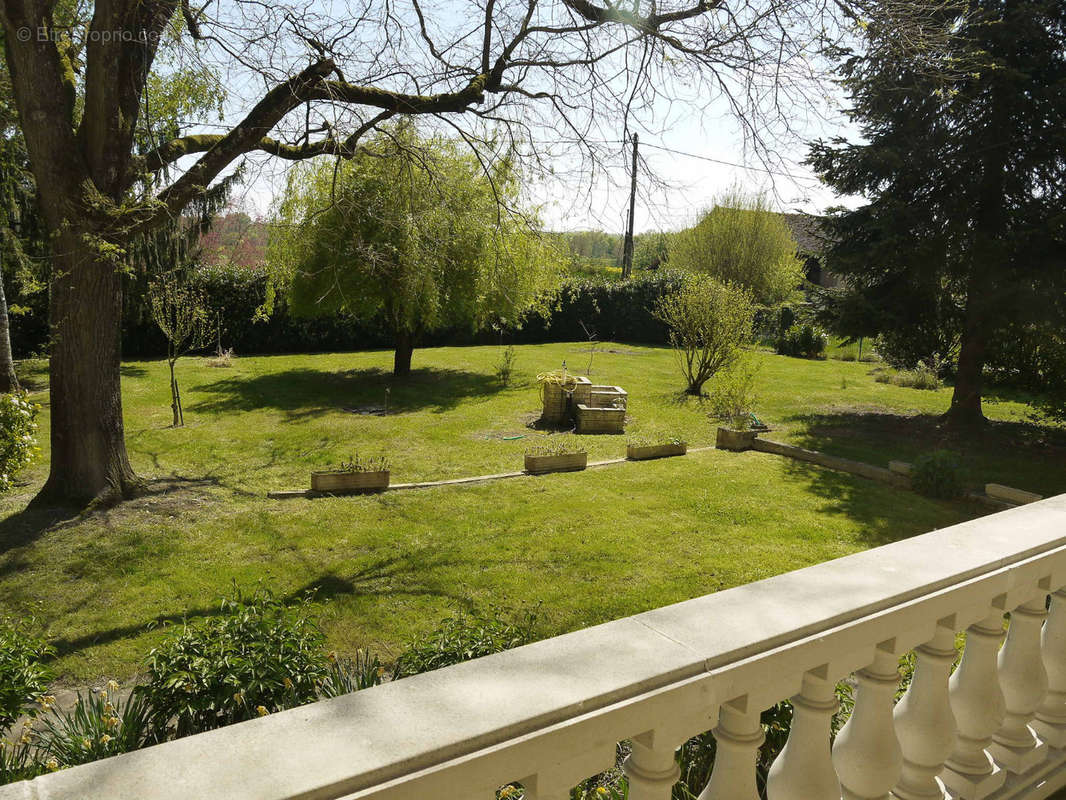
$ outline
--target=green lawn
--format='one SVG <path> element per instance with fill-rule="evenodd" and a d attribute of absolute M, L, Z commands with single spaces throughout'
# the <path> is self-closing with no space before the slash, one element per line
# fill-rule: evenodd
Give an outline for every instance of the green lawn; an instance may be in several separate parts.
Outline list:
<path fill-rule="evenodd" d="M 584 373 L 590 357 L 585 344 L 519 347 L 517 384 L 505 389 L 493 378 L 497 347 L 416 350 L 413 379 L 392 387 L 389 416 L 360 415 L 343 410 L 384 404 L 391 352 L 239 358 L 226 370 L 190 358 L 179 365 L 188 427 L 171 430 L 166 368 L 162 362 L 133 362 L 123 367 L 127 436 L 134 467 L 152 481 L 149 496 L 80 518 L 23 509 L 46 473 L 43 461 L 26 475 L 28 484 L 0 501 L 0 608 L 11 614 L 34 614 L 59 651 L 56 666 L 68 682 L 131 675 L 165 623 L 212 613 L 221 593 L 260 581 L 286 598 L 317 588 L 323 627 L 340 653 L 369 645 L 387 659 L 456 608 L 541 604 L 544 636 L 704 594 L 950 524 L 982 512 L 972 505 L 935 502 L 870 482 L 762 454 L 707 451 L 680 458 L 469 487 L 452 487 L 355 498 L 276 501 L 265 499 L 266 490 L 306 487 L 309 471 L 359 454 L 388 454 L 396 483 L 520 469 L 524 447 L 548 434 L 529 429 L 540 401 L 532 375 L 566 364 Z M 874 382 L 868 363 L 796 360 L 759 352 L 758 411 L 776 430 L 769 436 L 881 464 L 946 443 L 933 417 L 947 407 L 950 391 L 926 392 Z M 996 481 L 1048 494 L 1066 491 L 1066 438 L 1061 430 L 1025 423 L 1026 407 L 1004 400 L 987 407 L 997 422 L 971 441 L 945 440 L 961 452 L 972 482 Z M 621 385 L 630 392 L 631 433 L 679 433 L 693 446 L 713 444 L 714 426 L 696 399 L 679 399 L 676 367 L 669 350 L 608 344 L 592 357 L 592 380 Z M 625 437 L 583 436 L 593 460 L 623 455 Z M 26 377 L 43 383 L 40 364 L 26 364 Z"/>

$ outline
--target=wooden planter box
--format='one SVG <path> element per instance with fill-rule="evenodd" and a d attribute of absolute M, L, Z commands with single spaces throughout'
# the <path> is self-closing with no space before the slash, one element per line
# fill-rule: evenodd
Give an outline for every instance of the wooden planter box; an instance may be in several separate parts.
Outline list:
<path fill-rule="evenodd" d="M 583 471 L 587 465 L 587 452 L 581 452 L 558 455 L 525 455 L 525 470 L 531 474 L 541 474 L 553 472 Z"/>
<path fill-rule="evenodd" d="M 579 400 L 575 395 L 575 402 L 585 402 L 589 407 L 598 408 L 627 407 L 628 392 L 617 386 L 606 386 L 592 385 L 590 389 L 587 400 Z"/>
<path fill-rule="evenodd" d="M 624 427 L 626 412 L 626 408 L 591 408 L 584 404 L 577 404 L 576 411 L 577 434 L 596 433 L 620 434 L 624 432 Z"/>
<path fill-rule="evenodd" d="M 627 459 L 634 460 L 644 460 L 685 455 L 687 451 L 687 443 L 667 443 L 655 445 L 627 445 Z"/>
<path fill-rule="evenodd" d="M 752 448 L 757 435 L 756 431 L 748 430 L 740 431 L 722 427 L 717 428 L 716 443 L 716 448 L 733 451 L 744 451 Z"/>
<path fill-rule="evenodd" d="M 546 422 L 557 424 L 562 424 L 567 422 L 572 418 L 573 410 L 577 403 L 587 403 L 591 386 L 591 381 L 587 377 L 574 376 L 576 383 L 571 387 L 572 391 L 564 388 L 559 384 L 546 384 L 543 388 L 543 400 L 542 419 Z"/>
<path fill-rule="evenodd" d="M 317 471 L 311 473 L 311 491 L 334 493 L 362 493 L 383 491 L 389 486 L 390 472 L 386 471 L 364 472 L 329 471 Z"/>

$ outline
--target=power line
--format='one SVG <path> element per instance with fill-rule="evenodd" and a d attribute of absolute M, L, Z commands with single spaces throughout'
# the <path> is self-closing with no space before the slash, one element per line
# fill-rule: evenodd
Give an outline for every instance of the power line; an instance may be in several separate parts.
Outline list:
<path fill-rule="evenodd" d="M 661 145 L 645 142 L 644 146 L 681 156 L 688 157 L 747 170 L 754 170 L 781 177 L 785 177 L 797 180 L 812 180 L 814 176 L 806 175 L 799 175 L 792 173 L 778 171 L 763 167 L 753 166 L 714 158 L 703 155 L 678 150 Z"/>

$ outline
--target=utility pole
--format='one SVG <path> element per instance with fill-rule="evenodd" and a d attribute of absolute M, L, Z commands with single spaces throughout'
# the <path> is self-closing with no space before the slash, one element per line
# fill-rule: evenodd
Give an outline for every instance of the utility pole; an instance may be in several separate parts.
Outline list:
<path fill-rule="evenodd" d="M 623 281 L 631 276 L 634 249 L 633 236 L 635 205 L 635 198 L 637 182 L 638 142 L 638 135 L 634 131 L 633 139 L 631 187 L 627 228 L 624 241 L 622 272 Z"/>

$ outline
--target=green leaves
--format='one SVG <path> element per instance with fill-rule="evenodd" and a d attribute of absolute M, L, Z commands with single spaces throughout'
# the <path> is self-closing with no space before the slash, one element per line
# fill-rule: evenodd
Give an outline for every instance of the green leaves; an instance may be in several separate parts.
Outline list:
<path fill-rule="evenodd" d="M 220 616 L 198 625 L 189 625 L 149 653 L 146 662 L 148 681 L 135 690 L 151 705 L 151 719 L 156 736 L 186 735 L 253 718 L 315 700 L 330 671 L 330 658 L 325 654 L 323 634 L 309 615 L 308 600 L 291 609 L 261 588 L 248 598 L 239 592 L 231 599 L 223 599 Z"/>
<path fill-rule="evenodd" d="M 695 272 L 686 279 L 679 290 L 662 298 L 656 306 L 656 316 L 668 326 L 670 340 L 687 383 L 687 394 L 700 395 L 704 384 L 717 373 L 732 366 L 739 358 L 741 344 L 751 337 L 755 309 L 751 294 L 738 284 L 723 283 L 705 274 Z"/>
<path fill-rule="evenodd" d="M 31 620 L 13 620 L 0 617 L 0 732 L 5 731 L 22 715 L 35 715 L 33 706 L 44 694 L 52 677 L 51 672 L 42 662 L 53 654 L 53 650 L 44 640 L 30 634 Z"/>
<path fill-rule="evenodd" d="M 511 319 L 538 303 L 555 282 L 556 264 L 553 248 L 530 227 L 535 221 L 513 210 L 518 196 L 518 176 L 509 158 L 483 164 L 460 143 L 444 138 L 422 138 L 408 122 L 370 139 L 357 156 L 346 162 L 316 164 L 294 172 L 278 211 L 282 222 L 271 235 L 270 260 L 277 282 L 290 285 L 292 309 L 307 317 L 345 312 L 364 320 L 383 313 L 393 332 L 414 334 L 452 326 L 477 326 L 498 317 Z"/>
<path fill-rule="evenodd" d="M 783 301 L 803 281 L 802 264 L 796 256 L 797 245 L 782 216 L 772 211 L 765 197 L 745 195 L 735 190 L 718 197 L 716 206 L 703 214 L 697 224 L 672 236 L 669 246 L 670 266 L 686 270 L 705 273 L 722 282 L 737 284 L 748 290 L 760 305 L 774 305 Z"/>

